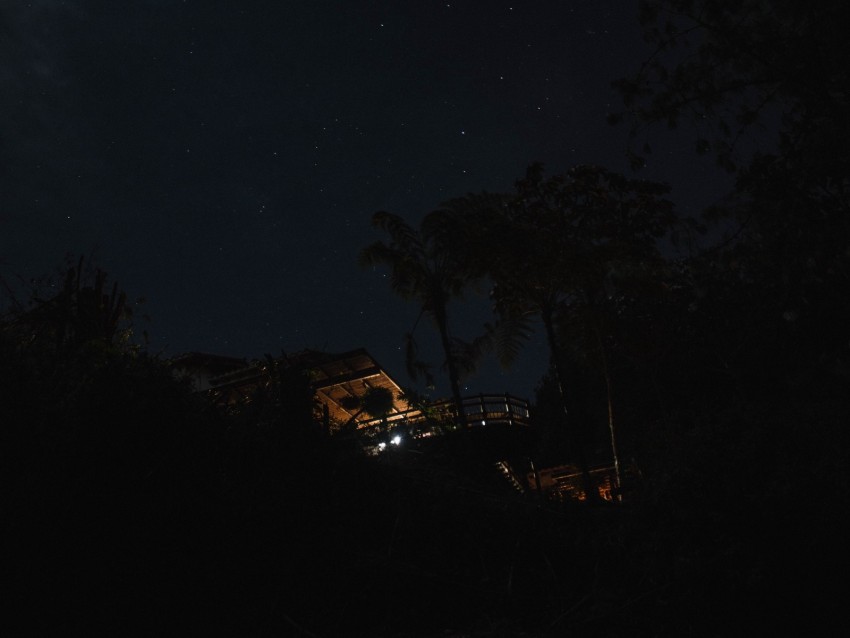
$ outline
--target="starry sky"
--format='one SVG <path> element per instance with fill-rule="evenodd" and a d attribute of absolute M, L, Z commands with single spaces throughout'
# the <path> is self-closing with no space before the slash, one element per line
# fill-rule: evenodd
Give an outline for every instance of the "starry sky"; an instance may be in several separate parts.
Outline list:
<path fill-rule="evenodd" d="M 88 255 L 132 296 L 147 300 L 137 310 L 136 328 L 150 333 L 149 350 L 166 355 L 199 351 L 252 358 L 309 348 L 338 352 L 364 347 L 403 385 L 410 384 L 403 369 L 402 336 L 413 327 L 419 309 L 391 295 L 385 272 L 359 269 L 356 254 L 382 235 L 370 227 L 370 215 L 381 209 L 400 214 L 414 224 L 444 200 L 474 191 L 508 191 L 532 161 L 542 161 L 550 173 L 578 164 L 597 163 L 628 174 L 626 129 L 607 125 L 606 114 L 621 107 L 611 81 L 635 71 L 649 52 L 642 41 L 636 2 L 617 0 L 454 1 L 268 0 L 1 0 L 0 5 L 0 272 L 6 280 L 55 274 L 67 255 Z M 721 196 L 713 165 L 693 152 L 691 136 L 660 133 L 642 177 L 669 182 L 679 211 L 690 215 Z M 513 371 L 502 371 L 492 360 L 464 385 L 467 392 L 509 392 L 529 398 L 548 361 L 543 344 L 532 342 Z M 466 339 L 476 335 L 487 316 L 486 287 L 451 309 L 454 333 Z M 427 360 L 440 361 L 428 324 L 416 328 Z"/>

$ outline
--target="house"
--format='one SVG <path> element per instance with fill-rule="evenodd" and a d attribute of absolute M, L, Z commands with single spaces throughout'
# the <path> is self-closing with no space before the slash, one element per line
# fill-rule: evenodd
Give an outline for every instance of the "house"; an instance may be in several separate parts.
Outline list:
<path fill-rule="evenodd" d="M 326 420 L 331 428 L 337 427 L 353 418 L 360 428 L 375 422 L 373 417 L 346 406 L 345 398 L 362 397 L 369 388 L 384 388 L 393 395 L 393 403 L 388 420 L 409 419 L 421 419 L 421 412 L 411 408 L 403 398 L 401 387 L 366 350 L 362 348 L 337 354 L 310 350 L 306 350 L 290 355 L 283 355 L 274 361 L 305 371 L 317 398 L 322 405 Z M 243 359 L 197 352 L 189 352 L 173 358 L 172 365 L 177 375 L 191 378 L 196 391 L 213 393 L 231 402 L 249 398 L 263 381 L 269 361 Z"/>

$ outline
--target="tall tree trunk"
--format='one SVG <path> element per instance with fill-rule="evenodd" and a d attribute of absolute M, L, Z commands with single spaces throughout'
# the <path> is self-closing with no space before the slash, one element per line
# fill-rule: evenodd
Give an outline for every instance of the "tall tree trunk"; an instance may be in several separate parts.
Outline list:
<path fill-rule="evenodd" d="M 582 477 L 582 486 L 589 501 L 598 500 L 599 495 L 590 473 L 589 467 L 582 443 L 577 431 L 577 424 L 573 419 L 568 406 L 567 395 L 565 389 L 565 381 L 566 377 L 560 349 L 558 345 L 554 329 L 554 311 L 550 308 L 541 308 L 541 317 L 544 325 L 548 343 L 555 370 L 556 379 L 563 409 L 565 414 L 568 440 L 575 451 Z"/>
<path fill-rule="evenodd" d="M 601 334 L 596 325 L 594 325 L 594 331 L 596 335 L 599 347 L 603 374 L 606 385 L 608 417 L 608 425 L 614 466 L 617 495 L 616 501 L 621 501 L 620 489 L 622 484 L 620 466 L 617 446 L 615 432 L 613 410 L 613 397 L 612 384 L 607 356 Z"/>
<path fill-rule="evenodd" d="M 445 354 L 452 395 L 456 413 L 455 420 L 457 426 L 462 427 L 466 425 L 466 421 L 463 406 L 463 402 L 459 386 L 459 377 L 454 356 L 452 351 L 448 327 L 446 304 L 442 302 L 435 304 L 434 314 L 442 345 Z"/>

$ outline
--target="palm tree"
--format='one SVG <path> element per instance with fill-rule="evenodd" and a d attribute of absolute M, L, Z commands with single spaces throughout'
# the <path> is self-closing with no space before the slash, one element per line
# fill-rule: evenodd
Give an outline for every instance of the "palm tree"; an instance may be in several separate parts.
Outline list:
<path fill-rule="evenodd" d="M 465 421 L 459 383 L 460 372 L 457 340 L 452 338 L 448 322 L 448 304 L 451 299 L 460 296 L 472 276 L 453 255 L 443 250 L 435 234 L 424 228 L 418 231 L 405 222 L 400 216 L 386 212 L 376 212 L 372 218 L 372 225 L 389 234 L 389 242 L 377 241 L 361 251 L 359 262 L 364 267 L 381 265 L 390 267 L 390 282 L 393 290 L 403 299 L 416 301 L 420 306 L 422 315 L 431 317 L 438 333 L 444 356 L 444 367 L 448 374 L 455 411 L 456 425 L 463 425 Z M 408 372 L 415 378 L 423 367 L 413 360 L 414 344 L 410 333 L 408 339 Z"/>
<path fill-rule="evenodd" d="M 502 363 L 509 366 L 532 331 L 534 319 L 539 319 L 543 326 L 567 423 L 569 437 L 584 478 L 586 494 L 595 494 L 583 445 L 570 405 L 562 327 L 568 317 L 594 336 L 593 342 L 606 385 L 608 400 L 608 424 L 614 463 L 619 483 L 619 463 L 614 427 L 611 377 L 604 338 L 603 300 L 612 293 L 612 287 L 630 273 L 638 272 L 657 257 L 656 240 L 672 223 L 672 206 L 660 197 L 669 190 L 662 184 L 627 179 L 597 166 L 577 166 L 563 174 L 544 179 L 542 165 L 530 166 L 525 178 L 517 182 L 514 196 L 472 195 L 451 201 L 431 217 L 430 224 L 443 228 L 444 236 L 456 238 L 448 244 L 457 255 L 476 263 L 467 267 L 485 274 L 493 281 L 492 296 L 498 321 L 493 330 L 494 344 Z"/>

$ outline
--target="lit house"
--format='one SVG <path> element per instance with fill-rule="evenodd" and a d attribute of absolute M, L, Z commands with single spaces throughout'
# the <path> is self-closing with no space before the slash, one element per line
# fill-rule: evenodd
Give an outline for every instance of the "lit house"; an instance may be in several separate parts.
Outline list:
<path fill-rule="evenodd" d="M 278 360 L 305 372 L 318 399 L 321 403 L 330 427 L 338 426 L 352 419 L 360 428 L 373 421 L 373 416 L 345 407 L 345 398 L 360 398 L 371 388 L 384 388 L 392 394 L 393 404 L 388 416 L 389 420 L 421 418 L 418 410 L 414 410 L 401 398 L 402 390 L 398 384 L 364 348 L 337 354 L 307 350 L 290 355 L 285 355 Z M 231 401 L 250 397 L 262 381 L 267 361 L 248 361 L 244 359 L 194 352 L 172 358 L 172 364 L 177 374 L 191 378 L 196 390 L 216 393 Z"/>

